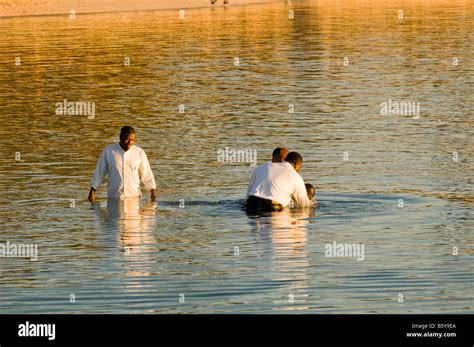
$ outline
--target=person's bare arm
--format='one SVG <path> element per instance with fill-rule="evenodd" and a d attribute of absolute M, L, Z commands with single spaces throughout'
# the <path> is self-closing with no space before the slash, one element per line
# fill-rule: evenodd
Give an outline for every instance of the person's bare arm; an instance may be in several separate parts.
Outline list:
<path fill-rule="evenodd" d="M 106 153 L 106 149 L 104 149 L 101 153 L 101 154 L 98 160 L 92 181 L 88 199 L 91 203 L 95 203 L 95 193 L 101 184 L 105 176 L 107 175 L 108 171 L 107 157 Z"/>
<path fill-rule="evenodd" d="M 142 159 L 139 168 L 139 172 L 140 178 L 145 187 L 150 190 L 150 199 L 152 202 L 156 202 L 156 185 L 153 173 L 146 154 L 143 150 L 142 152 Z"/>
<path fill-rule="evenodd" d="M 295 182 L 295 191 L 293 197 L 297 206 L 300 207 L 307 207 L 314 206 L 314 202 L 308 198 L 305 185 L 304 184 L 302 177 Z"/>
<path fill-rule="evenodd" d="M 95 192 L 96 190 L 92 187 L 91 187 L 88 198 L 88 202 L 89 201 L 92 203 L 96 202 L 95 201 Z"/>

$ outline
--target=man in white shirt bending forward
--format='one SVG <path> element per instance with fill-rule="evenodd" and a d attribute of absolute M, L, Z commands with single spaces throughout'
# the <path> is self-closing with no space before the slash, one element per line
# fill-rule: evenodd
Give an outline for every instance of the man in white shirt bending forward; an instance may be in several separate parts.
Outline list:
<path fill-rule="evenodd" d="M 152 202 L 156 202 L 156 186 L 154 176 L 147 157 L 143 149 L 134 145 L 135 141 L 135 131 L 133 127 L 125 126 L 121 128 L 120 143 L 107 146 L 102 152 L 99 158 L 92 181 L 88 200 L 93 204 L 95 200 L 95 193 L 98 189 L 106 175 L 108 175 L 108 198 L 122 199 L 130 197 L 141 197 L 140 180 L 150 192 Z"/>
<path fill-rule="evenodd" d="M 302 156 L 296 152 L 290 152 L 286 157 L 285 161 L 266 163 L 257 167 L 252 174 L 247 193 L 246 200 L 246 211 L 252 213 L 278 211 L 289 205 L 293 199 L 297 207 L 305 207 L 314 206 L 313 201 L 309 199 L 303 179 L 299 174 L 303 161 Z"/>

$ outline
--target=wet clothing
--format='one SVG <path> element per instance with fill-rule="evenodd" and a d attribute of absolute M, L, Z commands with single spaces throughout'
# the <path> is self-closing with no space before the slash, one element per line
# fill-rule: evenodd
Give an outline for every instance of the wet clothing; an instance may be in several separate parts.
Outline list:
<path fill-rule="evenodd" d="M 137 146 L 132 146 L 129 150 L 125 151 L 119 144 L 113 144 L 105 148 L 102 152 L 97 163 L 91 186 L 97 191 L 106 175 L 108 175 L 108 197 L 121 199 L 131 197 L 136 197 L 141 195 L 140 180 L 148 190 L 156 189 L 155 179 L 147 157 L 143 149 Z"/>
<path fill-rule="evenodd" d="M 301 207 L 313 206 L 313 202 L 308 199 L 305 185 L 302 178 L 289 162 L 282 162 L 280 163 L 266 163 L 257 167 L 252 174 L 247 192 L 246 200 L 253 196 L 259 198 L 272 201 L 284 207 L 288 206 L 293 199 L 296 206 Z"/>

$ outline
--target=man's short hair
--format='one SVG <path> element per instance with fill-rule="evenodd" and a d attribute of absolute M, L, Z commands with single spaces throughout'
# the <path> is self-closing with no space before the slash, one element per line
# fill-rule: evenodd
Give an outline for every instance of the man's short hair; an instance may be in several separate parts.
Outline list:
<path fill-rule="evenodd" d="M 126 136 L 132 133 L 134 134 L 135 133 L 135 129 L 133 127 L 129 126 L 124 126 L 121 128 L 120 137 L 122 137 Z"/>
<path fill-rule="evenodd" d="M 285 160 L 286 161 L 293 164 L 294 165 L 296 165 L 303 162 L 303 159 L 301 155 L 297 152 L 289 152 Z"/>
<path fill-rule="evenodd" d="M 275 148 L 272 154 L 272 160 L 280 161 L 284 161 L 286 157 L 286 155 L 284 159 L 283 155 L 284 153 L 287 154 L 288 152 L 289 151 L 285 148 Z"/>

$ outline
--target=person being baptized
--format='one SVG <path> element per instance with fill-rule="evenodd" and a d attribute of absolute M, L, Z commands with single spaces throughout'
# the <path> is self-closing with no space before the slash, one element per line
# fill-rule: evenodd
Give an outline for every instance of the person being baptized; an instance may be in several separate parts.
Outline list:
<path fill-rule="evenodd" d="M 314 197 L 315 197 L 315 190 L 314 186 L 308 183 L 306 183 L 305 186 L 308 198 L 308 199 L 313 201 Z M 317 203 L 315 200 L 315 205 L 316 207 Z"/>

